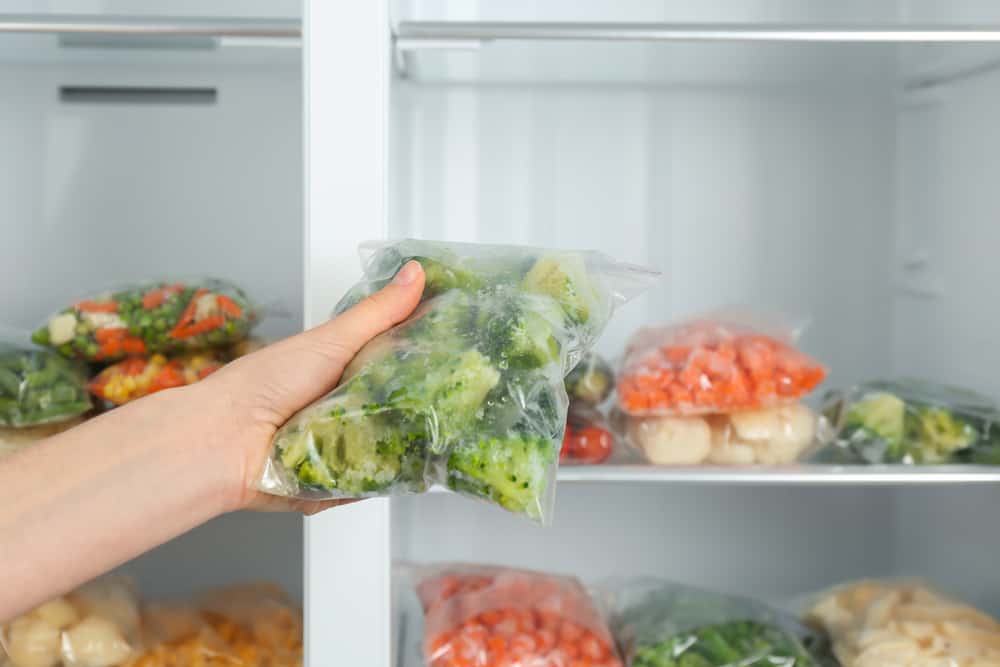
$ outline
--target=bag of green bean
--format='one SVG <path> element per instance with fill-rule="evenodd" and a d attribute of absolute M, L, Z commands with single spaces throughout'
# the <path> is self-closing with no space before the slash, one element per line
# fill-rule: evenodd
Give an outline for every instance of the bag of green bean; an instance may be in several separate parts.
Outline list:
<path fill-rule="evenodd" d="M 107 363 L 132 355 L 179 352 L 232 345 L 246 339 L 259 318 L 257 310 L 242 290 L 229 282 L 215 279 L 192 281 L 166 281 L 145 283 L 108 291 L 76 302 L 55 313 L 32 334 L 32 340 L 40 345 L 53 348 L 65 357 Z"/>
<path fill-rule="evenodd" d="M 794 619 L 755 600 L 725 595 L 652 578 L 608 582 L 601 588 L 607 591 L 606 601 L 612 612 L 612 626 L 629 667 L 762 667 L 780 665 L 784 667 L 828 667 L 834 664 L 827 640 Z"/>
<path fill-rule="evenodd" d="M 74 418 L 90 410 L 93 406 L 87 390 L 84 370 L 76 364 L 49 350 L 25 347 L 17 344 L 0 342 L 0 427 L 20 428 L 60 422 Z"/>

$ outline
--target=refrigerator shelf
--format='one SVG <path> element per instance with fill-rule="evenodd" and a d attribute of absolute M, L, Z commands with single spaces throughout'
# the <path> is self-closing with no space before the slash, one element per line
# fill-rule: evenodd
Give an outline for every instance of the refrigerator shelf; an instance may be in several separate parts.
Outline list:
<path fill-rule="evenodd" d="M 564 466 L 559 469 L 559 483 L 595 482 L 608 483 L 647 484 L 653 483 L 714 484 L 757 486 L 877 486 L 991 484 L 1000 483 L 1000 467 L 975 465 L 913 466 L 899 465 L 842 465 L 806 464 L 793 466 L 741 468 L 735 467 L 669 467 L 635 464 L 621 465 Z"/>

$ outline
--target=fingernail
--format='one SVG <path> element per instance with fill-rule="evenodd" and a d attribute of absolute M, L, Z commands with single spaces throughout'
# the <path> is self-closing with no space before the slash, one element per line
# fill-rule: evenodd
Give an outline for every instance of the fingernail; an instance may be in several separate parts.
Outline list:
<path fill-rule="evenodd" d="M 394 284 L 403 286 L 411 284 L 416 280 L 419 274 L 420 266 L 418 262 L 411 260 L 397 273 L 393 280 Z"/>

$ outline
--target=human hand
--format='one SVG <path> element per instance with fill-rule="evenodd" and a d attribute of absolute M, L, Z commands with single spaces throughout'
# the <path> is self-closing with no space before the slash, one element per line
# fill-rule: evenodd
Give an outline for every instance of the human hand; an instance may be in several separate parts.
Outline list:
<path fill-rule="evenodd" d="M 219 417 L 221 421 L 212 427 L 210 446 L 226 448 L 232 468 L 229 510 L 250 509 L 262 511 L 299 511 L 308 515 L 350 500 L 304 501 L 279 497 L 257 491 L 256 484 L 270 451 L 272 439 L 278 429 L 298 411 L 331 390 L 337 383 L 345 368 L 363 346 L 373 338 L 407 318 L 419 303 L 424 284 L 424 273 L 418 262 L 412 261 L 402 268 L 393 281 L 383 289 L 334 319 L 300 334 L 290 337 L 233 362 L 199 383 L 188 388 L 207 409 L 203 413 Z"/>

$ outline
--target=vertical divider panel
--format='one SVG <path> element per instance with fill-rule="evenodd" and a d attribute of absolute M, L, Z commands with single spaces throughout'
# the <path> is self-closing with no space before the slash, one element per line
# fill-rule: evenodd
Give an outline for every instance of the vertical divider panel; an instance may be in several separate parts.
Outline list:
<path fill-rule="evenodd" d="M 305 324 L 312 327 L 326 319 L 338 298 L 360 275 L 356 249 L 361 240 L 384 237 L 387 232 L 387 201 L 390 39 L 387 0 L 346 1 L 304 0 L 305 163 L 306 201 L 304 263 Z M 304 534 L 304 586 L 306 667 L 356 666 L 389 667 L 392 655 L 390 503 L 381 499 L 352 504 L 306 519 Z"/>

